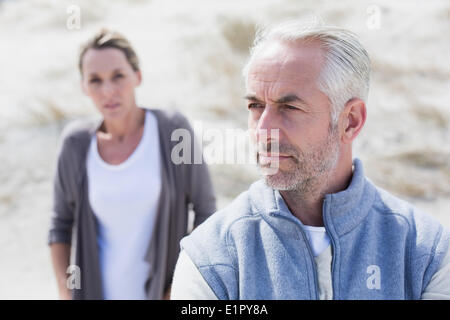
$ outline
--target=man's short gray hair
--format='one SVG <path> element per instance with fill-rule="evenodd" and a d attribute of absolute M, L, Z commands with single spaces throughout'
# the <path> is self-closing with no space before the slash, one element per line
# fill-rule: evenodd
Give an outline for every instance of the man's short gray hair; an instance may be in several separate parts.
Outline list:
<path fill-rule="evenodd" d="M 318 79 L 318 87 L 323 93 L 327 95 L 331 103 L 331 114 L 332 124 L 337 124 L 339 115 L 347 102 L 353 98 L 359 98 L 367 103 L 370 78 L 370 60 L 368 54 L 357 38 L 355 34 L 347 30 L 325 25 L 317 21 L 307 23 L 295 22 L 286 23 L 270 28 L 259 28 L 256 33 L 255 39 L 253 45 L 250 50 L 250 57 L 243 71 L 246 85 L 250 65 L 257 54 L 264 46 L 267 42 L 272 41 L 297 42 L 315 40 L 320 42 L 324 50 L 325 62 Z"/>

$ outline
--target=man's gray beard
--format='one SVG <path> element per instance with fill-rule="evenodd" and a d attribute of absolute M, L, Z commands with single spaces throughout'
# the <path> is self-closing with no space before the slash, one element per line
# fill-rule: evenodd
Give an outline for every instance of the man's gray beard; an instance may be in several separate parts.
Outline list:
<path fill-rule="evenodd" d="M 279 167 L 275 174 L 263 174 L 266 184 L 271 188 L 282 191 L 298 191 L 302 193 L 306 193 L 312 191 L 317 183 L 324 180 L 320 178 L 335 168 L 339 157 L 339 152 L 337 135 L 335 130 L 330 129 L 330 132 L 325 143 L 320 145 L 316 148 L 307 152 L 303 152 L 289 145 L 279 145 L 279 152 L 287 154 L 294 155 L 294 158 L 290 158 L 294 161 L 294 168 L 287 171 L 282 171 Z M 264 170 L 260 166 L 258 161 L 258 167 L 261 174 Z M 270 146 L 267 150 L 269 152 Z"/>

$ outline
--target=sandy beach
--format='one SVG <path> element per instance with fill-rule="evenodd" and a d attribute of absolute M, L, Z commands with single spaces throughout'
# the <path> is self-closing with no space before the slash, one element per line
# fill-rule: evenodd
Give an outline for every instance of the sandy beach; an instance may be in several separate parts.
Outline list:
<path fill-rule="evenodd" d="M 420 1 L 315 1 L 273 0 L 229 1 L 207 0 L 184 1 L 166 0 L 138 1 L 94 1 L 0 0 L 0 37 L 3 43 L 0 55 L 0 164 L 0 263 L 0 299 L 58 299 L 47 243 L 47 236 L 52 205 L 52 181 L 61 130 L 72 120 L 99 116 L 91 102 L 81 91 L 77 63 L 79 46 L 102 26 L 117 29 L 129 38 L 141 60 L 144 80 L 137 92 L 138 104 L 143 107 L 181 110 L 192 122 L 199 121 L 205 128 L 230 129 L 247 129 L 247 113 L 243 98 L 244 88 L 241 70 L 245 63 L 256 25 L 315 16 L 330 24 L 350 29 L 358 35 L 369 53 L 373 67 L 366 125 L 354 146 L 354 154 L 364 162 L 366 174 L 375 184 L 411 202 L 450 229 L 450 63 L 448 59 L 450 24 L 450 2 L 442 0 Z M 218 207 L 222 208 L 259 177 L 255 167 L 247 165 L 214 164 L 210 167 L 218 199 Z"/>

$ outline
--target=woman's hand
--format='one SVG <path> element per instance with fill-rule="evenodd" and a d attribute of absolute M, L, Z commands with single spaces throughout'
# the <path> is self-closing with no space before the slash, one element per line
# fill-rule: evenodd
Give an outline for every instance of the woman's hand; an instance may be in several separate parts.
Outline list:
<path fill-rule="evenodd" d="M 60 300 L 72 300 L 72 295 L 70 290 L 66 287 L 67 288 L 60 288 L 59 291 L 59 296 Z"/>
<path fill-rule="evenodd" d="M 170 300 L 171 286 L 170 286 L 166 291 L 163 297 L 163 300 Z"/>

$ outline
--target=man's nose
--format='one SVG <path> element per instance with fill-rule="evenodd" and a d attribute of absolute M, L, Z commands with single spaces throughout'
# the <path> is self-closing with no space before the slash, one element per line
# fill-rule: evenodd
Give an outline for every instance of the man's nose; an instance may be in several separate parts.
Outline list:
<path fill-rule="evenodd" d="M 277 112 L 275 108 L 268 106 L 266 106 L 259 119 L 257 124 L 256 131 L 256 135 L 259 142 L 263 142 L 265 143 L 272 140 L 279 140 L 279 124 Z"/>

